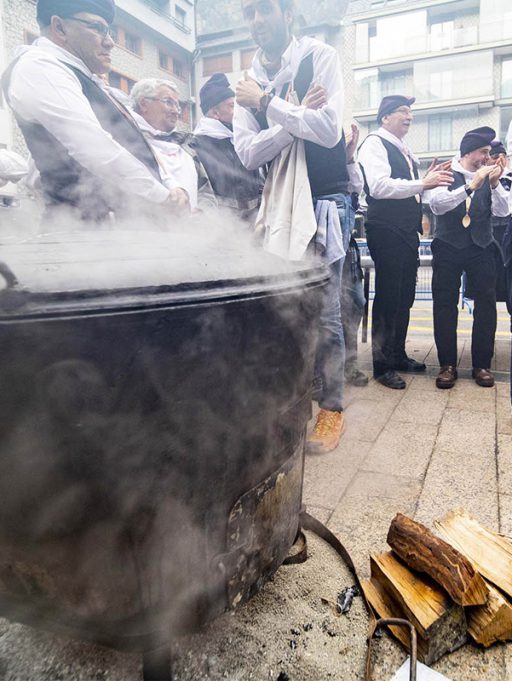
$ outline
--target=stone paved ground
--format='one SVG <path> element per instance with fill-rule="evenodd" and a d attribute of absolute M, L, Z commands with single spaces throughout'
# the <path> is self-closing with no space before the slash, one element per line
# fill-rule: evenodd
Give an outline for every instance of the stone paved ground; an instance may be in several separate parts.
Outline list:
<path fill-rule="evenodd" d="M 510 345 L 509 317 L 501 305 L 494 369 L 499 380 L 493 389 L 479 388 L 470 377 L 470 318 L 466 311 L 460 314 L 459 379 L 453 390 L 436 390 L 434 380 L 438 367 L 430 329 L 431 311 L 428 303 L 417 303 L 413 310 L 407 351 L 410 356 L 427 362 L 427 375 L 406 376 L 407 388 L 402 391 L 390 390 L 373 381 L 365 388 L 351 388 L 346 395 L 347 430 L 338 449 L 328 455 L 306 458 L 305 500 L 309 510 L 323 521 L 342 539 L 363 576 L 369 573 L 368 552 L 384 550 L 387 530 L 395 513 L 401 511 L 428 525 L 452 508 L 462 506 L 491 528 L 512 536 L 512 418 L 509 381 Z M 500 645 L 485 652 L 470 645 L 440 661 L 435 669 L 454 679 L 465 680 L 490 679 L 502 681 L 512 679 L 512 645 Z M 359 353 L 363 367 L 370 369 L 370 348 L 363 345 Z M 387 655 L 397 655 L 397 648 L 386 641 Z"/>

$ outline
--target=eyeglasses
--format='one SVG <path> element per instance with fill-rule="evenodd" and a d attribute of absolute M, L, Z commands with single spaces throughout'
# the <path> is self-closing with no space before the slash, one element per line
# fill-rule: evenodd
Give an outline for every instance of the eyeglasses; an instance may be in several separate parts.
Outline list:
<path fill-rule="evenodd" d="M 67 17 L 68 20 L 78 22 L 90 28 L 104 38 L 108 36 L 112 37 L 111 30 L 109 26 L 100 22 L 95 22 L 82 19 L 75 17 Z"/>
<path fill-rule="evenodd" d="M 175 109 L 177 113 L 181 113 L 181 109 L 180 104 L 171 98 L 165 98 L 151 97 L 147 96 L 143 98 L 153 101 L 158 101 L 162 103 L 167 107 Z"/>

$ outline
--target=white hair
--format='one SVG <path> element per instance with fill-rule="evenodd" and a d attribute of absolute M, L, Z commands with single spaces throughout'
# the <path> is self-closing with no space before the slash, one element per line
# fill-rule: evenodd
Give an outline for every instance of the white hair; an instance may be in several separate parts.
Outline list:
<path fill-rule="evenodd" d="M 140 100 L 146 97 L 155 97 L 158 89 L 164 86 L 179 94 L 178 86 L 172 81 L 163 79 L 147 78 L 148 79 L 143 79 L 137 82 L 133 87 L 130 94 L 130 101 L 133 109 L 137 110 Z"/>

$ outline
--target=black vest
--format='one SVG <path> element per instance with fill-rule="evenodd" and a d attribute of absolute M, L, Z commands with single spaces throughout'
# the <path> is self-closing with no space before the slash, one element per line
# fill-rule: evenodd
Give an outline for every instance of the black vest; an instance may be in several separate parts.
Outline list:
<path fill-rule="evenodd" d="M 217 139 L 204 135 L 196 135 L 195 139 L 197 152 L 209 178 L 215 195 L 221 199 L 230 199 L 239 203 L 242 210 L 247 202 L 257 200 L 260 192 L 260 179 L 259 171 L 250 171 L 245 168 L 237 155 L 232 142 L 229 138 L 223 139 Z"/>
<path fill-rule="evenodd" d="M 29 122 L 15 114 L 16 119 L 40 174 L 45 200 L 48 206 L 67 205 L 77 210 L 82 219 L 97 221 L 105 219 L 112 210 L 117 211 L 126 206 L 127 196 L 116 184 L 119 178 L 113 177 L 111 183 L 96 177 L 71 157 L 65 147 L 49 132 L 41 124 Z M 160 181 L 159 167 L 151 148 L 127 110 L 120 104 L 114 103 L 96 83 L 78 69 L 68 64 L 63 64 L 75 74 L 80 82 L 84 95 L 89 102 L 102 128 L 111 134 L 113 138 L 136 158 L 143 163 L 155 178 Z M 2 83 L 6 98 L 12 71 L 17 61 L 16 59 L 5 72 Z"/>
<path fill-rule="evenodd" d="M 466 201 L 464 200 L 452 210 L 442 215 L 437 216 L 434 237 L 447 243 L 458 249 L 465 248 L 474 244 L 482 248 L 487 247 L 493 240 L 491 225 L 491 207 L 492 201 L 490 184 L 487 177 L 484 184 L 472 194 L 469 212 L 471 223 L 467 229 L 463 226 L 462 221 L 466 213 Z M 453 191 L 467 183 L 462 172 L 454 171 L 454 181 L 448 191 Z"/>
<path fill-rule="evenodd" d="M 305 140 L 305 153 L 309 180 L 313 197 L 348 191 L 349 179 L 347 166 L 345 136 L 343 132 L 340 141 L 331 149 Z M 300 102 L 304 98 L 313 80 L 314 75 L 313 60 L 313 53 L 311 53 L 302 60 L 294 81 L 294 88 Z M 262 129 L 268 128 L 266 117 L 255 115 Z M 286 84 L 280 94 L 284 98 L 290 84 Z"/>
<path fill-rule="evenodd" d="M 362 168 L 364 179 L 364 190 L 366 194 L 368 209 L 366 223 L 367 229 L 386 227 L 392 230 L 404 238 L 416 248 L 419 234 L 423 232 L 421 223 L 422 217 L 422 204 L 417 201 L 415 196 L 404 199 L 376 199 L 371 196 L 364 172 L 364 168 Z M 379 137 L 386 150 L 391 171 L 391 178 L 411 180 L 411 173 L 409 165 L 401 151 L 393 144 L 378 135 L 372 135 Z M 411 161 L 415 179 L 419 178 L 417 163 Z"/>

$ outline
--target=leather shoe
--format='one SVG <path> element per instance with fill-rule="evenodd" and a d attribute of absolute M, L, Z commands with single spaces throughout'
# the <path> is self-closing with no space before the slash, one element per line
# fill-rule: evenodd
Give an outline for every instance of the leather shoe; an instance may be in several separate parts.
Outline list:
<path fill-rule="evenodd" d="M 345 373 L 345 378 L 348 383 L 354 386 L 359 387 L 365 387 L 368 383 L 368 377 L 360 370 L 356 367 L 348 369 Z"/>
<path fill-rule="evenodd" d="M 418 362 L 412 358 L 406 357 L 394 365 L 396 370 L 408 373 L 422 373 L 426 371 L 426 364 Z"/>
<path fill-rule="evenodd" d="M 400 375 L 393 370 L 387 370 L 384 374 L 374 377 L 376 381 L 377 381 L 386 387 L 393 389 L 406 389 L 406 383 Z"/>
<path fill-rule="evenodd" d="M 449 389 L 453 388 L 458 377 L 457 369 L 453 366 L 450 365 L 441 367 L 440 371 L 436 379 L 436 387 L 440 389 Z"/>
<path fill-rule="evenodd" d="M 482 368 L 473 368 L 472 375 L 478 385 L 482 387 L 493 387 L 495 383 L 495 379 L 493 375 L 489 370 Z"/>

